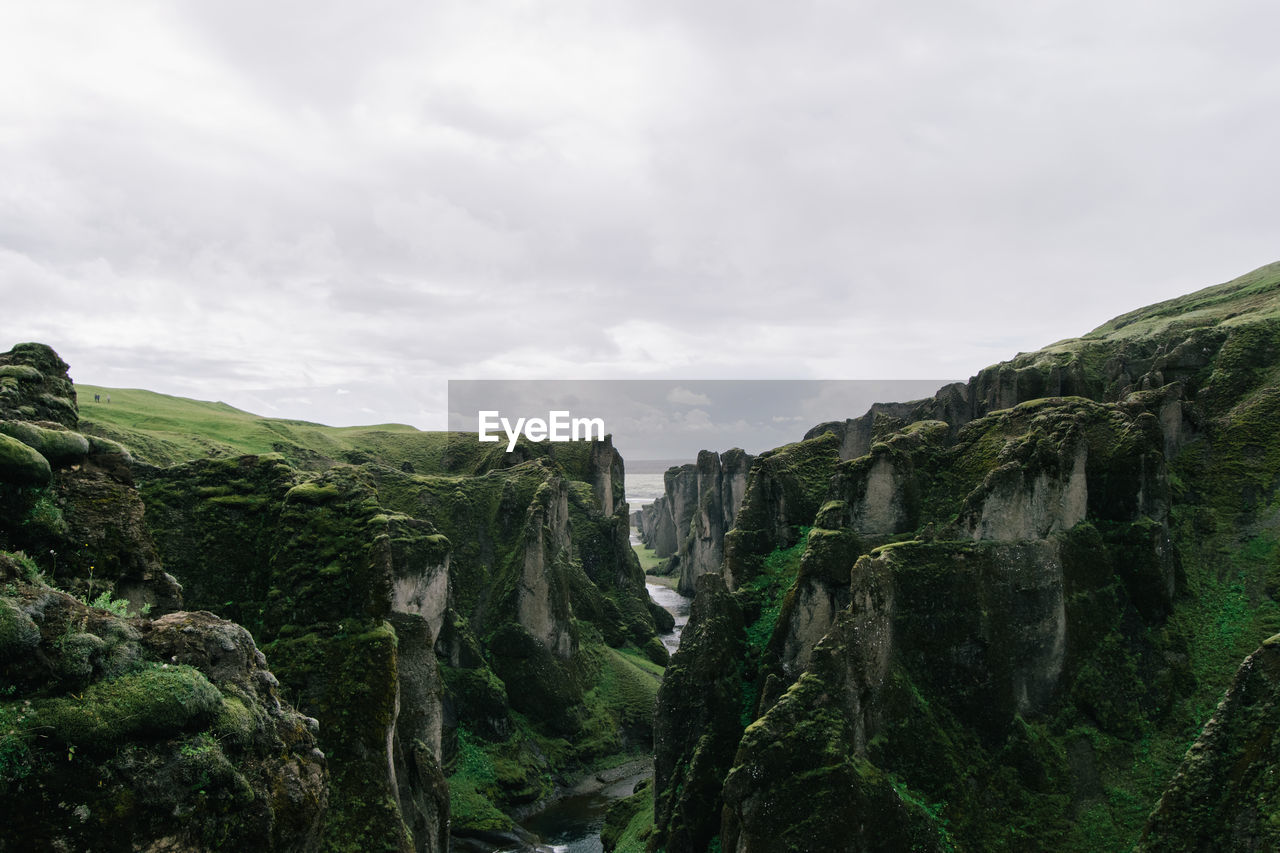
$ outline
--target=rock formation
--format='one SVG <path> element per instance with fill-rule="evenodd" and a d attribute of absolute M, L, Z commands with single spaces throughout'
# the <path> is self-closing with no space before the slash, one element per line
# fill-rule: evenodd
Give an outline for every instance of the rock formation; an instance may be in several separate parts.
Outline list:
<path fill-rule="evenodd" d="M 737 519 L 724 538 L 723 583 L 701 583 L 686 638 L 669 671 L 707 671 L 695 688 L 663 690 L 657 719 L 658 745 L 653 846 L 669 851 L 976 849 L 980 850 L 1129 849 L 1202 715 L 1229 682 L 1232 665 L 1280 619 L 1274 568 L 1280 446 L 1269 426 L 1280 413 L 1280 391 L 1272 376 L 1280 360 L 1280 264 L 1223 285 L 1125 315 L 1084 336 L 996 365 L 921 402 L 877 405 L 863 417 L 818 426 L 800 442 L 760 456 L 752 466 Z M 1265 781 L 1276 765 L 1264 742 L 1271 701 L 1265 647 L 1251 658 L 1152 816 L 1143 843 L 1150 849 L 1269 849 Z M 738 706 L 706 700 L 735 694 Z"/>
<path fill-rule="evenodd" d="M 696 463 L 670 468 L 664 476 L 664 494 L 653 503 L 642 508 L 637 525 L 642 542 L 651 547 L 660 558 L 670 557 L 669 572 L 679 576 L 677 589 L 684 595 L 693 596 L 696 578 L 703 574 L 719 571 L 724 556 L 723 545 L 725 533 L 733 526 L 745 494 L 748 473 L 754 458 L 736 447 L 721 454 L 705 451 L 699 453 Z"/>
<path fill-rule="evenodd" d="M 1280 761 L 1280 636 L 1272 636 L 1244 661 L 1224 698 L 1187 754 L 1151 815 L 1137 849 L 1143 853 L 1159 851 L 1261 851 L 1275 849 L 1280 842 L 1280 828 L 1273 819 L 1280 807 L 1277 773 Z"/>
<path fill-rule="evenodd" d="M 317 748 L 316 723 L 287 704 L 263 654 L 245 628 L 205 612 L 183 612 L 180 586 L 164 569 L 143 519 L 143 503 L 133 485 L 129 453 L 115 442 L 79 433 L 74 392 L 63 362 L 46 346 L 23 343 L 0 360 L 0 560 L 0 809 L 5 827 L 0 849 L 186 850 L 228 848 L 301 851 L 319 849 L 330 790 L 326 756 Z"/>

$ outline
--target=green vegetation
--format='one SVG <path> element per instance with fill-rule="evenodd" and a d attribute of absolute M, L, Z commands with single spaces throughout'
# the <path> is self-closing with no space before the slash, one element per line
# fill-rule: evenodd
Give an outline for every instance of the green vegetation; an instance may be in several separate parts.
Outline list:
<path fill-rule="evenodd" d="M 667 560 L 659 557 L 653 549 L 641 544 L 632 545 L 642 568 L 646 575 L 661 575 L 667 563 Z"/>
<path fill-rule="evenodd" d="M 451 821 L 457 831 L 489 831 L 510 829 L 513 824 L 510 818 L 496 808 L 491 802 L 502 799 L 497 787 L 498 775 L 492 759 L 477 739 L 460 727 L 456 732 L 457 744 L 455 771 L 448 777 L 451 799 Z"/>
<path fill-rule="evenodd" d="M 576 734 L 564 738 L 520 712 L 510 713 L 510 728 L 479 732 L 462 725 L 457 731 L 457 747 L 449 777 L 454 828 L 463 832 L 509 828 L 510 820 L 499 808 L 538 800 L 553 793 L 557 782 L 581 773 L 613 766 L 629 758 L 648 754 L 655 698 L 663 670 L 635 650 L 618 650 L 597 642 L 587 642 L 582 645 L 578 660 L 582 680 L 592 686 L 584 692 Z M 456 685 L 473 670 L 446 670 L 446 679 L 456 695 L 468 695 L 474 688 L 464 691 Z M 492 692 L 502 691 L 501 681 L 494 680 L 487 689 Z M 501 706 L 489 709 L 489 714 L 500 713 Z"/>
<path fill-rule="evenodd" d="M 777 549 L 764 559 L 760 572 L 738 591 L 739 604 L 749 621 L 746 627 L 746 657 L 743 662 L 742 677 L 743 704 L 741 714 L 741 725 L 747 726 L 756 718 L 761 687 L 766 675 L 775 668 L 776 662 L 769 651 L 785 598 L 793 589 L 800 567 L 801 559 L 808 545 L 811 528 L 803 527 L 797 544 L 783 549 Z"/>
<path fill-rule="evenodd" d="M 726 540 L 726 564 L 746 615 L 744 651 L 721 669 L 740 668 L 746 730 L 724 784 L 725 847 L 763 843 L 822 848 L 824 826 L 852 824 L 844 812 L 856 803 L 857 822 L 919 829 L 904 845 L 932 849 L 1108 851 L 1129 849 L 1245 656 L 1280 629 L 1280 441 L 1280 268 L 1278 263 L 1230 283 L 1122 317 L 1087 335 L 985 370 L 968 387 L 969 413 L 953 397 L 923 403 L 914 424 L 878 416 L 869 455 L 838 464 L 805 451 L 806 466 L 782 464 L 809 442 L 784 448 L 753 475 L 737 528 Z M 1200 784 L 1179 803 L 1224 797 L 1193 808 L 1219 834 L 1204 836 L 1175 811 L 1164 839 L 1199 837 L 1198 850 L 1226 846 L 1230 826 L 1254 826 L 1255 802 L 1271 802 L 1273 783 L 1240 774 L 1269 766 L 1256 739 L 1224 756 L 1191 756 L 1179 771 Z M 717 782 L 702 743 L 676 740 L 659 776 L 656 844 L 692 849 L 664 805 Z M 816 629 L 822 637 L 798 680 L 779 662 L 825 606 L 853 599 L 857 604 Z M 1244 702 L 1239 740 L 1273 729 L 1272 698 Z M 808 522 L 814 521 L 793 587 L 770 579 Z M 661 705 L 659 728 L 697 709 L 687 702 Z M 1061 640 L 1030 640 L 1061 619 Z M 730 647 L 733 627 L 723 620 L 716 641 Z M 1225 799 L 1238 785 L 1247 801 Z M 1083 470 L 1087 491 L 1070 483 Z"/>
<path fill-rule="evenodd" d="M 122 443 L 140 459 L 161 466 L 211 457 L 279 453 L 292 464 L 305 469 L 328 460 L 355 462 L 375 461 L 398 468 L 407 463 L 421 471 L 442 470 L 448 445 L 445 433 L 425 433 L 407 425 L 393 424 L 338 428 L 302 421 L 260 417 L 220 402 L 204 402 L 142 390 L 78 385 L 81 404 L 80 417 L 82 430 Z M 89 402 L 96 393 L 111 404 Z"/>
<path fill-rule="evenodd" d="M 81 695 L 36 701 L 33 705 L 32 716 L 24 723 L 28 731 L 47 734 L 72 747 L 94 750 L 112 750 L 127 739 L 143 733 L 164 734 L 210 723 L 221 708 L 222 696 L 201 673 L 190 667 L 155 664 L 138 672 L 91 684 Z"/>
<path fill-rule="evenodd" d="M 631 796 L 617 800 L 608 809 L 601 833 L 601 840 L 604 850 L 616 853 L 645 853 L 648 839 L 652 836 L 654 823 L 654 800 L 651 780 L 644 780 Z"/>

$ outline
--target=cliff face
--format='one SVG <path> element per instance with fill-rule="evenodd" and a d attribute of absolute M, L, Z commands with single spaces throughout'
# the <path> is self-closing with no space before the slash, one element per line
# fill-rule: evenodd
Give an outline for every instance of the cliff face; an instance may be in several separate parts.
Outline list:
<path fill-rule="evenodd" d="M 696 463 L 669 469 L 664 476 L 664 493 L 652 504 L 642 508 L 637 524 L 641 541 L 653 549 L 659 558 L 672 558 L 668 568 L 679 577 L 677 588 L 684 595 L 693 596 L 697 577 L 703 574 L 718 572 L 724 557 L 724 536 L 734 523 L 745 494 L 748 474 L 754 458 L 740 449 L 735 448 L 720 454 L 704 450 L 699 453 Z"/>
<path fill-rule="evenodd" d="M 143 503 L 133 486 L 128 451 L 112 441 L 77 433 L 75 397 L 65 366 L 48 347 L 26 343 L 0 358 L 0 539 L 0 808 L 6 828 L 0 849 L 195 850 L 222 846 L 268 850 L 316 850 L 329 797 L 326 757 L 317 747 L 315 722 L 286 704 L 266 660 L 245 628 L 207 613 L 181 611 L 181 587 L 164 570 L 143 519 Z"/>
<path fill-rule="evenodd" d="M 134 613 L 146 605 L 157 615 L 179 608 L 182 588 L 163 568 L 143 521 L 143 504 L 133 485 L 130 453 L 118 443 L 75 431 L 78 425 L 75 393 L 64 364 L 50 348 L 40 344 L 22 344 L 0 356 L 0 509 L 10 521 L 4 532 L 3 546 L 31 554 L 43 572 L 62 587 L 79 595 L 110 593 L 129 600 Z"/>
<path fill-rule="evenodd" d="M 1149 819 L 1137 850 L 1142 851 L 1259 851 L 1276 849 L 1280 836 L 1274 817 L 1280 805 L 1276 768 L 1280 765 L 1280 745 L 1275 736 L 1280 727 L 1280 636 L 1273 636 L 1244 661 L 1224 698 L 1185 757 Z"/>
<path fill-rule="evenodd" d="M 735 525 L 724 537 L 723 590 L 714 595 L 716 612 L 740 611 L 740 628 L 698 606 L 687 630 L 701 641 L 677 652 L 671 670 L 693 666 L 685 657 L 710 647 L 739 650 L 715 667 L 740 693 L 737 746 L 707 751 L 695 736 L 658 741 L 658 764 L 682 771 L 656 780 L 656 813 L 696 791 L 703 820 L 694 836 L 679 821 L 659 820 L 655 844 L 669 851 L 703 850 L 717 838 L 723 850 L 912 849 L 1128 849 L 1187 743 L 1230 678 L 1233 664 L 1280 620 L 1274 570 L 1280 444 L 1267 426 L 1280 411 L 1280 264 L 1212 289 L 1119 318 L 1088 335 L 997 365 L 924 401 L 876 406 L 862 418 L 819 426 L 800 442 L 756 459 Z M 1235 758 L 1201 759 L 1199 777 L 1185 767 L 1147 832 L 1153 846 L 1181 836 L 1191 797 Z M 1223 843 L 1229 819 L 1251 838 L 1265 836 L 1241 814 L 1257 785 L 1233 775 L 1204 837 Z M 657 730 L 708 713 L 702 690 L 679 695 L 664 688 Z M 1203 753 L 1224 756 L 1227 742 L 1209 728 Z M 731 713 L 722 711 L 708 733 L 732 731 Z M 1249 774 L 1270 765 L 1260 752 Z"/>
<path fill-rule="evenodd" d="M 511 830 L 511 812 L 553 795 L 558 779 L 582 763 L 648 743 L 655 676 L 643 667 L 666 663 L 638 563 L 629 546 L 621 458 L 606 439 L 588 446 L 520 446 L 510 459 L 481 457 L 454 443 L 441 471 L 411 471 L 374 462 L 323 465 L 321 473 L 299 471 L 279 455 L 198 461 L 149 472 L 143 487 L 150 524 L 167 564 L 188 581 L 188 598 L 210 608 L 224 607 L 259 633 L 282 681 L 303 709 L 320 719 L 320 745 L 330 756 L 335 804 L 324 832 L 329 845 L 388 839 L 400 849 L 443 850 L 447 825 L 457 835 Z M 638 682 L 639 693 L 604 690 L 620 679 Z"/>
<path fill-rule="evenodd" d="M 638 563 L 628 544 L 623 462 L 609 440 L 564 446 L 522 444 L 510 457 L 477 444 L 428 434 L 369 434 L 366 449 L 300 429 L 281 433 L 280 452 L 163 463 L 206 445 L 202 436 L 135 430 L 122 406 L 111 406 L 111 434 L 138 442 L 155 465 L 137 462 L 117 441 L 76 431 L 75 394 L 62 362 L 46 346 L 22 345 L 0 359 L 0 477 L 0 548 L 16 553 L 22 576 L 4 588 L 1 713 L 12 729 L 0 749 L 0 783 L 32 812 L 17 819 L 30 838 L 76 847 L 106 831 L 106 849 L 205 849 L 227 843 L 254 849 L 382 849 L 444 851 L 454 834 L 511 829 L 510 812 L 550 796 L 564 776 L 614 753 L 649 749 L 659 667 L 667 662 Z M 229 409 L 227 445 L 260 442 L 252 417 Z M 147 760 L 119 767 L 88 743 L 100 738 Z M 47 743 L 44 733 L 63 724 L 72 702 L 86 705 L 66 726 L 95 728 Z M 44 579 L 120 612 L 111 618 L 43 585 Z M 123 608 L 161 617 L 128 623 Z M 50 752 L 66 748 L 70 766 L 59 769 Z M 222 413 L 216 405 L 192 404 L 204 415 Z M 227 822 L 218 835 L 206 813 Z M 103 784 L 84 791 L 79 777 Z"/>

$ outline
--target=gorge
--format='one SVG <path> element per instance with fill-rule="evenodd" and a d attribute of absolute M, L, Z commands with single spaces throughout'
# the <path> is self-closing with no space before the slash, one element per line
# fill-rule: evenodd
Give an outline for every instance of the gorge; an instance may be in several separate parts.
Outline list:
<path fill-rule="evenodd" d="M 617 797 L 602 820 L 606 851 L 1265 850 L 1277 847 L 1280 605 L 1280 263 L 1221 285 L 1128 313 L 1086 334 L 987 368 L 922 400 L 878 404 L 862 415 L 816 425 L 792 444 L 758 453 L 708 450 L 664 474 L 661 498 L 631 513 L 622 454 L 611 441 L 495 444 L 394 426 L 338 429 L 260 418 L 223 406 L 110 388 L 111 406 L 90 403 L 53 350 L 20 343 L 0 361 L 0 850 L 495 850 L 535 842 L 520 826 L 587 777 Z M 632 525 L 671 585 L 694 598 L 679 642 L 632 545 Z"/>

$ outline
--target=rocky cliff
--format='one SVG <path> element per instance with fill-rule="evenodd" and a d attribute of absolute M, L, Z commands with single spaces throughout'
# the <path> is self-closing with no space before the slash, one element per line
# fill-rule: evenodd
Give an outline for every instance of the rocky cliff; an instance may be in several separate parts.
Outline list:
<path fill-rule="evenodd" d="M 320 745 L 330 756 L 334 796 L 323 837 L 334 848 L 378 838 L 401 849 L 442 850 L 447 833 L 496 837 L 513 829 L 512 815 L 550 798 L 574 770 L 621 752 L 648 749 L 657 667 L 666 663 L 641 571 L 628 542 L 622 459 L 608 440 L 581 445 L 521 445 L 510 457 L 479 454 L 455 436 L 433 466 L 416 452 L 417 465 L 389 464 L 385 456 L 355 464 L 333 461 L 299 470 L 282 454 L 195 461 L 149 471 L 142 485 L 150 526 L 167 565 L 187 581 L 187 600 L 234 615 L 260 636 L 283 684 L 300 707 L 320 720 Z"/>
<path fill-rule="evenodd" d="M 143 503 L 132 483 L 129 453 L 115 442 L 79 433 L 75 395 L 64 363 L 46 346 L 24 343 L 0 358 L 0 620 L 0 808 L 5 826 L 0 849 L 199 850 L 220 847 L 271 850 L 314 850 L 319 843 L 330 792 L 326 755 L 317 748 L 317 723 L 289 706 L 265 658 L 246 629 L 205 612 L 183 612 L 180 586 L 163 566 L 143 520 Z"/>
<path fill-rule="evenodd" d="M 1274 818 L 1280 808 L 1277 769 L 1280 764 L 1280 744 L 1275 737 L 1280 727 L 1280 636 L 1272 636 L 1244 661 L 1217 709 L 1187 753 L 1149 819 L 1137 851 L 1273 851 L 1280 843 L 1280 830 Z"/>
<path fill-rule="evenodd" d="M 725 537 L 721 585 L 702 585 L 686 635 L 700 638 L 676 654 L 670 671 L 696 670 L 695 654 L 734 649 L 696 689 L 661 691 L 657 723 L 660 734 L 705 717 L 702 732 L 659 739 L 655 805 L 655 846 L 667 850 L 1118 850 L 1132 847 L 1188 743 L 1229 683 L 1237 661 L 1280 623 L 1275 580 L 1280 444 L 1270 426 L 1280 414 L 1280 264 L 1237 280 L 1118 318 L 1087 335 L 997 365 L 924 401 L 876 406 L 863 417 L 816 427 L 804 440 L 756 459 L 736 521 Z M 1152 820 L 1147 844 L 1200 836 L 1218 844 L 1266 837 L 1249 806 L 1268 759 L 1259 752 L 1243 778 L 1220 784 L 1239 738 L 1226 721 L 1206 729 L 1196 773 L 1185 765 Z M 1192 796 L 1211 787 L 1222 793 L 1204 816 L 1189 807 Z M 1266 686 L 1234 689 L 1238 706 Z M 737 706 L 705 701 L 709 694 L 738 696 Z M 1265 649 L 1245 669 L 1262 673 Z M 1261 719 L 1219 709 L 1224 720 Z"/>
<path fill-rule="evenodd" d="M 509 455 L 461 438 L 395 430 L 328 434 L 318 425 L 264 423 L 228 407 L 128 393 L 82 426 L 65 364 L 47 347 L 23 344 L 0 358 L 0 568 L 4 568 L 1 707 L 7 732 L 0 750 L 4 808 L 35 846 L 141 850 L 248 849 L 444 851 L 452 835 L 496 838 L 513 828 L 512 815 L 552 797 L 571 776 L 595 764 L 651 749 L 653 702 L 667 652 L 655 635 L 654 610 L 628 539 L 623 462 L 609 440 L 569 445 L 522 444 Z M 155 406 L 199 415 L 189 426 L 150 430 Z M 279 452 L 234 455 L 226 450 L 265 442 Z M 119 442 L 137 442 L 138 459 Z"/>
<path fill-rule="evenodd" d="M 720 454 L 709 451 L 701 451 L 695 463 L 671 468 L 664 474 L 664 494 L 641 510 L 637 526 L 641 540 L 661 558 L 670 558 L 667 572 L 678 575 L 678 590 L 684 595 L 693 596 L 697 576 L 719 571 L 724 555 L 724 537 L 735 521 L 745 493 L 748 473 L 754 458 L 740 449 L 735 448 Z"/>

